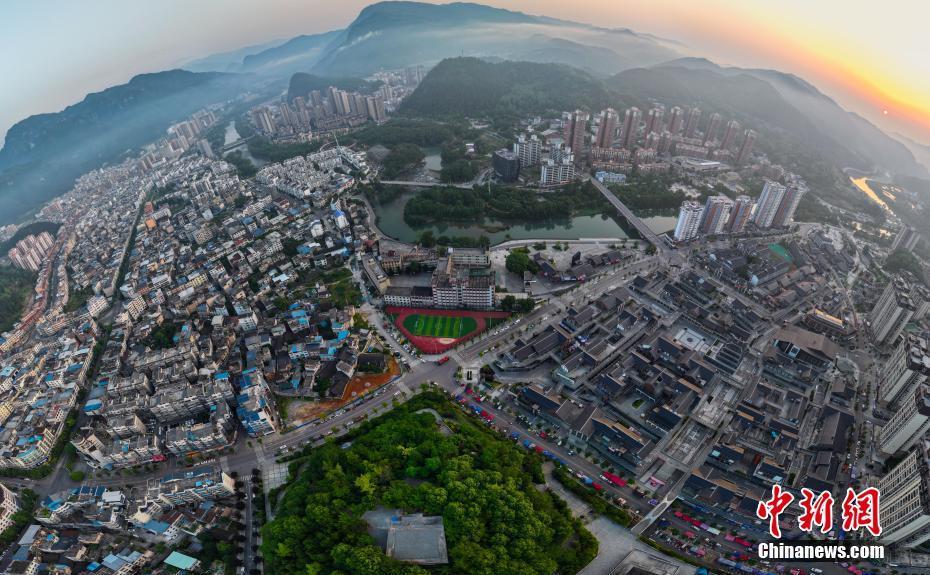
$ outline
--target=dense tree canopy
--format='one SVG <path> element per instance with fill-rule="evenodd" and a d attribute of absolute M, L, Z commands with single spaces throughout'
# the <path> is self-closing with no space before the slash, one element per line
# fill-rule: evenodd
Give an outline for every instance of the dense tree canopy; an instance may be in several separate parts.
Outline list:
<path fill-rule="evenodd" d="M 597 541 L 570 515 L 564 503 L 550 492 L 538 490 L 531 479 L 541 480 L 540 459 L 495 436 L 435 392 L 427 392 L 374 421 L 365 423 L 356 433 L 350 448 L 343 449 L 333 441 L 311 452 L 303 460 L 299 476 L 289 486 L 274 520 L 262 529 L 262 548 L 268 572 L 284 575 L 313 573 L 394 574 L 426 574 L 426 569 L 389 559 L 368 534 L 361 514 L 379 505 L 443 517 L 450 564 L 430 569 L 433 573 L 549 575 L 553 573 L 575 573 L 596 555 Z M 441 434 L 433 414 L 418 411 L 427 406 L 440 412 L 453 433 Z"/>
<path fill-rule="evenodd" d="M 505 263 L 507 270 L 522 276 L 525 271 L 529 271 L 536 274 L 539 270 L 539 265 L 529 257 L 528 251 L 524 248 L 515 248 L 509 252 L 505 259 Z"/>
<path fill-rule="evenodd" d="M 476 132 L 472 130 L 464 123 L 453 123 L 422 119 L 394 118 L 384 124 L 366 126 L 350 135 L 358 142 L 365 145 L 374 145 L 379 144 L 390 148 L 396 145 L 406 143 L 421 146 L 439 146 L 460 137 L 477 136 Z"/>
<path fill-rule="evenodd" d="M 583 212 L 599 213 L 608 210 L 609 206 L 599 192 L 590 183 L 572 185 L 556 191 L 535 193 L 525 189 L 505 187 L 495 187 L 489 192 L 484 189 L 465 189 L 450 187 L 440 187 L 423 190 L 405 204 L 404 219 L 408 225 L 417 226 L 433 223 L 481 221 L 485 217 L 493 220 L 534 222 L 565 219 Z"/>
<path fill-rule="evenodd" d="M 11 266 L 0 266 L 0 332 L 6 331 L 12 327 L 20 318 L 36 281 L 36 273 Z"/>
<path fill-rule="evenodd" d="M 383 162 L 383 177 L 388 180 L 393 179 L 410 170 L 418 166 L 423 160 L 425 156 L 420 147 L 414 144 L 398 144 L 390 150 Z"/>
<path fill-rule="evenodd" d="M 600 81 L 580 70 L 559 64 L 520 62 L 507 62 L 492 63 L 476 58 L 464 57 L 443 60 L 432 69 L 414 93 L 407 97 L 401 105 L 400 113 L 412 116 L 429 116 L 446 118 L 451 116 L 486 117 L 496 120 L 524 117 L 528 114 L 543 113 L 552 110 L 563 110 L 582 106 L 594 110 L 603 108 L 615 98 Z"/>
<path fill-rule="evenodd" d="M 907 250 L 897 249 L 888 256 L 884 263 L 884 271 L 888 273 L 896 273 L 900 271 L 908 271 L 914 274 L 920 281 L 924 281 L 924 276 L 923 269 L 917 257 Z"/>

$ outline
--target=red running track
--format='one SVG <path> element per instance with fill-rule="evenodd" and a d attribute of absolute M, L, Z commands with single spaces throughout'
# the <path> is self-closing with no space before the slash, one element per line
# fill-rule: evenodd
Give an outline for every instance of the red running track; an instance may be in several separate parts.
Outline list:
<path fill-rule="evenodd" d="M 506 318 L 510 316 L 509 312 L 493 311 L 449 310 L 389 306 L 384 309 L 388 314 L 396 315 L 395 325 L 413 345 L 423 353 L 431 355 L 443 353 L 459 344 L 472 338 L 486 330 L 487 326 L 485 318 Z M 459 317 L 469 317 L 475 319 L 477 326 L 475 330 L 459 338 L 451 339 L 412 335 L 402 324 L 406 318 L 412 314 Z"/>

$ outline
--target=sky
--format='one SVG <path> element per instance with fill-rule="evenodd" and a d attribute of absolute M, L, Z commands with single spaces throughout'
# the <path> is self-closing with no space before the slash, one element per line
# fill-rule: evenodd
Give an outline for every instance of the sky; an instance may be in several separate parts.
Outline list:
<path fill-rule="evenodd" d="M 930 4 L 908 0 L 701 0 L 487 0 L 483 4 L 610 27 L 625 27 L 682 42 L 691 54 L 703 56 L 721 64 L 772 68 L 799 75 L 848 108 L 873 121 L 888 132 L 899 132 L 930 146 L 930 38 L 924 30 L 930 18 Z M 356 0 L 161 0 L 154 2 L 103 0 L 25 0 L 0 3 L 0 78 L 5 79 L 0 94 L 0 135 L 14 123 L 32 114 L 58 111 L 91 93 L 126 81 L 136 74 L 173 68 L 193 59 L 254 44 L 345 27 L 369 1 Z"/>

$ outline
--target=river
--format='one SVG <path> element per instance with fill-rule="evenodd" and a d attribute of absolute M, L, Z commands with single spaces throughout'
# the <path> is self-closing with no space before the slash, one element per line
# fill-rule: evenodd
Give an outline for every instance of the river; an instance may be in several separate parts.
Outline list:
<path fill-rule="evenodd" d="M 441 171 L 441 149 L 438 147 L 428 147 L 422 149 L 425 156 L 424 160 L 426 169 L 437 172 Z"/>
<path fill-rule="evenodd" d="M 250 153 L 247 145 L 244 143 L 230 150 L 229 150 L 222 155 L 225 155 L 234 151 L 238 151 L 256 167 L 260 167 L 266 165 L 265 161 L 254 158 Z M 241 138 L 235 127 L 235 121 L 233 120 L 228 123 L 225 130 L 224 139 L 224 146 L 228 145 L 240 139 Z"/>
<path fill-rule="evenodd" d="M 630 237 L 615 220 L 607 215 L 579 216 L 563 221 L 526 224 L 510 224 L 485 220 L 484 224 L 463 224 L 431 225 L 413 228 L 406 223 L 403 216 L 405 205 L 417 192 L 408 192 L 386 205 L 374 204 L 379 229 L 389 236 L 404 242 L 415 242 L 422 231 L 431 230 L 435 235 L 458 236 L 477 238 L 484 234 L 495 244 L 514 239 L 570 239 L 593 238 L 625 238 Z M 667 215 L 652 215 L 641 219 L 658 234 L 672 230 L 676 223 L 676 217 Z"/>

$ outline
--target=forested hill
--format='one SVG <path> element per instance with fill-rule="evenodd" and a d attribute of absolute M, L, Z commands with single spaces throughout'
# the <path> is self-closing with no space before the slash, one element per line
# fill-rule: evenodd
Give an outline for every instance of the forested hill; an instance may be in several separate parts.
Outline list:
<path fill-rule="evenodd" d="M 348 443 L 328 442 L 319 448 L 307 448 L 289 464 L 297 471 L 295 479 L 288 484 L 272 521 L 262 528 L 262 549 L 266 572 L 278 575 L 304 575 L 312 573 L 343 573 L 379 575 L 398 575 L 518 573 L 524 575 L 575 574 L 597 555 L 597 541 L 569 511 L 566 504 L 552 491 L 537 488 L 544 482 L 540 456 L 524 451 L 476 422 L 437 392 L 424 392 L 374 420 L 366 421 L 341 440 Z M 388 557 L 367 532 L 363 514 L 381 508 L 442 517 L 449 564 L 427 569 Z M 445 431 L 439 430 L 434 413 L 444 418 Z"/>
<path fill-rule="evenodd" d="M 463 57 L 443 60 L 429 72 L 415 91 L 401 104 L 400 113 L 412 116 L 448 117 L 457 116 L 504 118 L 518 118 L 531 114 L 585 107 L 591 109 L 600 109 L 612 103 L 609 92 L 599 80 L 581 70 L 564 65 L 506 61 L 494 63 L 475 58 Z"/>
<path fill-rule="evenodd" d="M 103 164 L 118 161 L 127 154 L 163 135 L 170 124 L 182 120 L 200 108 L 238 96 L 244 89 L 254 89 L 254 79 L 240 74 L 196 73 L 178 70 L 136 76 L 127 83 L 89 95 L 82 101 L 59 112 L 32 116 L 14 125 L 7 134 L 5 144 L 0 153 L 0 224 L 16 221 L 23 214 L 41 205 L 47 200 L 67 191 L 76 177 Z"/>

